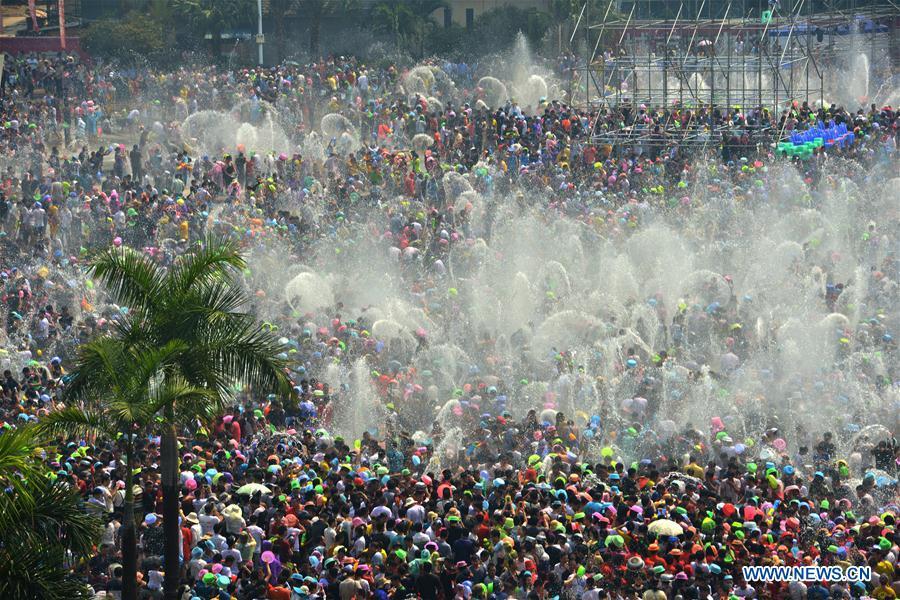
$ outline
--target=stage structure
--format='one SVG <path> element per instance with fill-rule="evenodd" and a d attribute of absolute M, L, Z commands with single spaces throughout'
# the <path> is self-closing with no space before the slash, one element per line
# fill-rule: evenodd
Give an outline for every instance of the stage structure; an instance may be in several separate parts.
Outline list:
<path fill-rule="evenodd" d="M 778 108 L 793 100 L 812 104 L 864 102 L 877 95 L 877 83 L 888 81 L 900 66 L 900 4 L 875 0 L 780 0 L 636 0 L 609 3 L 603 15 L 590 15 L 590 3 L 586 4 L 570 40 L 586 47 L 589 60 L 583 60 L 570 88 L 574 104 L 587 107 L 644 104 L 649 107 L 673 106 L 756 107 Z M 651 15 L 667 16 L 654 19 Z"/>
<path fill-rule="evenodd" d="M 603 113 L 619 108 L 626 121 L 598 128 L 595 119 L 592 141 L 620 151 L 638 147 L 669 146 L 713 148 L 730 135 L 747 135 L 750 145 L 773 145 L 786 134 L 777 124 L 782 111 L 805 102 L 814 107 L 838 104 L 854 109 L 876 102 L 900 104 L 900 26 L 900 0 L 633 0 L 607 3 L 602 15 L 591 15 L 591 2 L 585 2 L 569 42 L 581 45 L 583 59 L 571 78 L 569 93 L 574 105 Z M 703 116 L 716 111 L 749 112 L 768 109 L 768 125 L 740 128 L 729 125 L 702 124 Z M 678 108 L 693 110 L 690 124 L 667 121 L 665 127 L 653 131 L 641 125 L 639 111 Z"/>

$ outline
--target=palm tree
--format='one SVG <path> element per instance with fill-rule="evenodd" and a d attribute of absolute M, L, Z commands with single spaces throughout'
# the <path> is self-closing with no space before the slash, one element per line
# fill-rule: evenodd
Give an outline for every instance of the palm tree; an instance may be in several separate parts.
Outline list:
<path fill-rule="evenodd" d="M 166 407 L 175 406 L 178 417 L 214 417 L 215 395 L 211 390 L 193 387 L 178 379 L 177 371 L 167 378 L 162 375 L 174 366 L 171 362 L 184 348 L 184 343 L 173 341 L 158 349 L 140 353 L 126 346 L 119 340 L 109 336 L 96 339 L 80 347 L 73 377 L 82 381 L 79 385 L 68 390 L 65 397 L 68 406 L 52 412 L 40 421 L 37 429 L 43 433 L 68 437 L 99 434 L 114 440 L 121 434 L 125 457 L 126 481 L 121 540 L 123 559 L 123 600 L 133 600 L 137 597 L 136 574 L 137 570 L 136 527 L 134 516 L 134 487 L 131 479 L 135 466 L 135 435 L 147 432 L 155 422 L 157 417 Z"/>
<path fill-rule="evenodd" d="M 310 56 L 314 61 L 319 55 L 319 44 L 322 18 L 327 15 L 342 14 L 346 15 L 357 6 L 359 0 L 293 0 L 299 4 L 299 10 L 309 25 L 309 50 Z M 279 6 L 292 1 L 290 0 L 278 0 Z"/>
<path fill-rule="evenodd" d="M 413 42 L 411 49 L 420 57 L 424 54 L 424 42 L 430 31 L 436 26 L 430 16 L 438 9 L 447 6 L 443 0 L 431 0 L 399 1 L 383 2 L 375 6 L 372 14 L 377 27 L 393 35 L 398 53 L 401 51 L 402 42 L 407 39 Z"/>
<path fill-rule="evenodd" d="M 237 25 L 249 15 L 256 14 L 251 10 L 254 5 L 248 0 L 174 0 L 173 8 L 175 13 L 182 17 L 182 22 L 190 26 L 191 34 L 211 35 L 213 52 L 215 56 L 219 56 L 221 52 L 221 34 L 227 30 Z"/>
<path fill-rule="evenodd" d="M 419 0 L 411 3 L 411 9 L 414 15 L 411 34 L 415 38 L 416 42 L 417 58 L 422 59 L 425 53 L 424 48 L 425 40 L 437 25 L 432 18 L 435 11 L 447 7 L 447 3 L 443 0 Z"/>
<path fill-rule="evenodd" d="M 404 32 L 411 28 L 411 24 L 414 18 L 414 14 L 405 2 L 383 2 L 374 8 L 373 15 L 377 29 L 391 33 L 394 37 L 396 49 L 399 55 L 401 49 L 401 31 Z"/>
<path fill-rule="evenodd" d="M 100 519 L 85 512 L 81 497 L 61 481 L 53 481 L 43 472 L 43 465 L 33 456 L 39 448 L 32 429 L 4 432 L 0 437 L 0 486 L 6 490 L 0 496 L 0 598 L 15 600 L 35 599 L 42 600 L 86 600 L 92 597 L 87 587 L 69 566 L 73 561 L 88 559 L 99 536 L 101 527 Z"/>
<path fill-rule="evenodd" d="M 232 399 L 231 390 L 236 381 L 250 386 L 258 393 L 274 391 L 287 395 L 291 393 L 284 362 L 276 357 L 283 349 L 271 331 L 263 329 L 254 317 L 243 310 L 249 303 L 248 295 L 235 283 L 234 275 L 247 265 L 233 242 L 208 239 L 192 251 L 182 256 L 167 270 L 133 249 L 112 247 L 98 254 L 92 262 L 92 273 L 104 286 L 113 301 L 130 309 L 126 318 L 118 322 L 115 334 L 122 344 L 138 355 L 162 348 L 175 348 L 161 374 L 166 383 L 177 381 L 213 392 L 210 402 L 213 410 L 220 410 Z M 179 538 L 178 510 L 179 480 L 177 445 L 177 403 L 163 406 L 164 423 L 161 433 L 161 473 L 163 496 L 163 526 L 165 533 L 164 563 L 167 567 L 164 585 L 165 598 L 175 600 L 179 581 Z M 74 376 L 69 385 L 72 394 L 81 394 L 80 387 L 89 385 L 90 375 Z"/>

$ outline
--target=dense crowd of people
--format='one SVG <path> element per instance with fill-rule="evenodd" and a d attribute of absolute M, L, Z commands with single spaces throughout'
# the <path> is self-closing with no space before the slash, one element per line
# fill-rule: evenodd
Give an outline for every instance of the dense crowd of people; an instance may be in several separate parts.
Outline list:
<path fill-rule="evenodd" d="M 626 244 L 658 216 L 692 240 L 717 239 L 728 225 L 700 223 L 695 212 L 721 198 L 750 210 L 777 202 L 786 214 L 831 210 L 826 194 L 852 185 L 872 192 L 897 178 L 900 115 L 894 107 L 815 107 L 799 100 L 785 107 L 623 106 L 586 111 L 549 97 L 525 107 L 512 98 L 493 99 L 471 68 L 447 63 L 409 69 L 368 66 L 352 56 L 270 68 L 111 72 L 66 56 L 9 57 L 3 72 L 0 143 L 0 272 L 3 302 L 1 419 L 4 430 L 27 425 L 66 403 L 65 388 L 79 343 L 108 332 L 128 307 L 113 306 L 83 273 L 93 249 L 131 246 L 167 266 L 209 234 L 239 239 L 250 256 L 267 251 L 315 265 L 319 255 L 372 241 L 399 269 L 405 295 L 474 357 L 451 380 L 418 360 L 431 348 L 433 332 L 416 328 L 408 345 L 380 335 L 370 311 L 335 300 L 301 307 L 274 297 L 252 261 L 240 284 L 255 292 L 264 326 L 281 331 L 297 400 L 239 392 L 234 406 L 213 422 L 193 422 L 181 430 L 181 599 L 296 599 L 728 598 L 895 598 L 900 592 L 898 352 L 898 216 L 896 204 L 849 243 L 857 268 L 852 284 L 864 290 L 849 299 L 833 253 L 822 257 L 810 241 L 792 266 L 831 269 L 810 311 L 823 317 L 857 303 L 865 311 L 857 322 L 842 322 L 834 361 L 814 372 L 792 373 L 788 364 L 744 369 L 758 346 L 778 342 L 755 326 L 763 311 L 725 275 L 666 312 L 662 296 L 645 301 L 662 326 L 656 347 L 624 342 L 619 355 L 587 357 L 575 350 L 583 339 L 555 345 L 548 361 L 523 357 L 527 335 L 513 334 L 507 354 L 493 334 L 465 330 L 465 278 L 476 270 L 478 242 L 488 244 L 510 216 L 534 215 L 544 227 L 573 222 L 589 243 Z M 70 438 L 41 451 L 51 477 L 67 481 L 106 524 L 94 558 L 76 568 L 100 597 L 119 597 L 122 588 L 121 539 L 125 487 L 133 485 L 139 531 L 141 598 L 163 597 L 160 441 L 153 431 L 137 440 L 140 469 L 126 473 L 120 440 Z M 232 116 L 228 127 L 268 124 L 283 131 L 288 147 L 249 147 L 232 134 L 225 146 L 184 125 L 203 110 Z M 792 131 L 843 123 L 857 135 L 852 146 L 819 148 L 810 160 L 776 158 L 773 144 Z M 749 581 L 742 566 L 871 566 L 867 581 Z M 342 438 L 354 390 L 327 384 L 329 367 L 353 370 L 361 360 L 372 392 L 365 426 Z M 711 418 L 676 418 L 678 398 L 702 387 L 734 406 Z M 751 397 L 725 399 L 738 377 L 754 377 L 762 387 Z M 825 428 L 815 421 L 818 401 L 846 406 Z M 775 173 L 788 168 L 805 187 L 785 197 Z M 852 386 L 865 386 L 876 400 L 865 406 L 847 406 Z M 560 306 L 563 285 L 547 289 L 541 310 L 550 315 Z M 543 377 L 549 386 L 535 397 L 530 383 Z"/>

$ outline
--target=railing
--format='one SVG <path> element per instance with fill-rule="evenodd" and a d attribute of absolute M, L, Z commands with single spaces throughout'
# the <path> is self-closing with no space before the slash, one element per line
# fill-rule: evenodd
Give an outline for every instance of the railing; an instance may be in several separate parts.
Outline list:
<path fill-rule="evenodd" d="M 0 37 L 0 51 L 11 54 L 59 52 L 75 53 L 83 58 L 87 58 L 88 54 L 81 48 L 80 38 L 76 37 L 66 36 L 66 49 L 63 50 L 60 43 L 60 38 L 56 36 L 51 37 Z"/>

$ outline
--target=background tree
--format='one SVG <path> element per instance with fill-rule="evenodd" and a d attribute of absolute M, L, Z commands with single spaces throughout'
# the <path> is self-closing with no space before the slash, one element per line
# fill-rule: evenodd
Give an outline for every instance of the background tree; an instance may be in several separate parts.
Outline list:
<path fill-rule="evenodd" d="M 63 482 L 46 475 L 43 464 L 34 456 L 40 451 L 33 429 L 16 430 L 0 433 L 0 486 L 5 490 L 0 496 L 0 598 L 12 600 L 86 600 L 92 598 L 87 587 L 71 567 L 76 561 L 88 559 L 101 532 L 101 520 L 85 512 L 83 500 Z"/>
<path fill-rule="evenodd" d="M 272 16 L 275 20 L 275 34 L 278 38 L 279 57 L 285 58 L 281 50 L 287 37 L 284 31 L 284 16 L 299 15 L 309 28 L 309 56 L 314 60 L 319 57 L 319 41 L 322 30 L 322 20 L 329 17 L 339 15 L 345 20 L 345 25 L 353 22 L 352 14 L 359 6 L 359 0 L 272 0 L 271 6 Z"/>
<path fill-rule="evenodd" d="M 383 2 L 374 7 L 372 15 L 375 26 L 377 30 L 390 34 L 393 38 L 395 48 L 398 55 L 401 53 L 403 35 L 412 28 L 412 23 L 415 17 L 414 14 L 406 2 Z"/>
<path fill-rule="evenodd" d="M 245 311 L 250 299 L 237 282 L 235 275 L 247 265 L 233 242 L 208 239 L 166 270 L 145 255 L 127 247 L 106 249 L 93 260 L 91 268 L 114 302 L 130 308 L 128 316 L 117 323 L 115 336 L 125 347 L 139 355 L 174 344 L 181 349 L 170 358 L 162 374 L 167 384 L 173 379 L 214 392 L 209 399 L 210 410 L 218 412 L 232 401 L 233 383 L 240 382 L 249 386 L 257 393 L 276 391 L 288 396 L 291 392 L 284 362 L 276 357 L 283 349 L 271 331 L 264 330 L 253 316 Z M 161 432 L 161 473 L 163 496 L 163 526 L 165 534 L 164 565 L 179 565 L 179 473 L 177 439 L 179 406 L 177 402 L 163 407 L 164 425 Z M 180 569 L 167 567 L 164 585 L 165 598 L 175 600 L 179 583 Z M 78 380 L 69 384 L 77 389 Z"/>
<path fill-rule="evenodd" d="M 430 36 L 439 26 L 432 17 L 433 13 L 448 6 L 444 0 L 420 0 L 411 2 L 411 9 L 414 16 L 411 25 L 410 36 L 413 42 L 414 53 L 417 59 L 423 58 L 425 54 L 425 45 L 426 41 Z"/>
<path fill-rule="evenodd" d="M 111 18 L 98 20 L 86 26 L 80 36 L 84 48 L 93 55 L 126 64 L 143 61 L 149 61 L 159 64 L 167 64 L 171 58 L 170 48 L 174 37 L 163 19 L 146 18 L 147 16 L 133 11 L 123 18 Z"/>
<path fill-rule="evenodd" d="M 178 23 L 187 28 L 195 36 L 212 35 L 211 46 L 213 55 L 218 58 L 221 54 L 221 34 L 245 21 L 250 21 L 250 16 L 256 14 L 255 2 L 248 0 L 173 0 L 172 9 Z"/>
<path fill-rule="evenodd" d="M 373 21 L 378 29 L 392 35 L 398 54 L 405 50 L 409 51 L 416 58 L 422 58 L 425 53 L 426 43 L 429 37 L 437 28 L 437 24 L 432 17 L 434 12 L 448 5 L 442 0 L 398 0 L 391 2 L 383 2 L 375 6 L 372 10 Z"/>
<path fill-rule="evenodd" d="M 139 354 L 113 337 L 101 337 L 81 346 L 73 374 L 65 395 L 66 407 L 52 412 L 39 422 L 38 431 L 71 439 L 82 439 L 89 435 L 101 435 L 106 439 L 114 440 L 121 436 L 121 444 L 125 457 L 125 493 L 121 534 L 121 546 L 123 558 L 123 600 L 134 600 L 137 596 L 136 575 L 137 571 L 136 530 L 132 474 L 135 468 L 135 436 L 146 434 L 156 423 L 156 419 L 169 405 L 178 408 L 177 418 L 181 422 L 193 418 L 210 419 L 214 417 L 214 391 L 189 386 L 175 375 L 166 378 L 165 371 L 173 368 L 172 360 L 185 349 L 182 343 L 174 341 L 161 348 Z"/>

